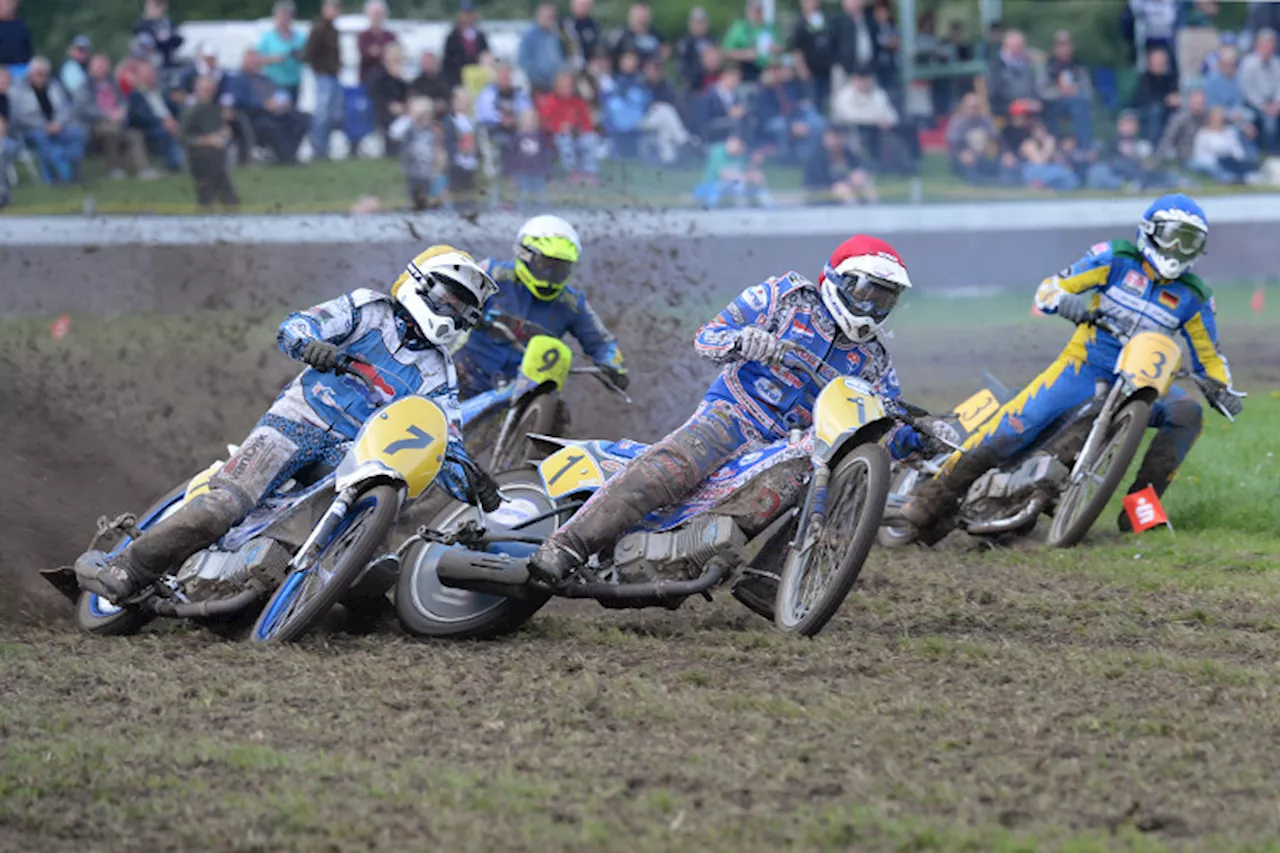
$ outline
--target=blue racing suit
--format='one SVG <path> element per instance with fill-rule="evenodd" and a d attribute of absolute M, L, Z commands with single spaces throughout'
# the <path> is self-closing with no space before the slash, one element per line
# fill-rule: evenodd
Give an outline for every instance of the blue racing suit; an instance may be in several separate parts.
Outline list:
<path fill-rule="evenodd" d="M 577 339 L 586 354 L 597 363 L 619 370 L 623 369 L 623 357 L 615 339 L 592 309 L 584 293 L 568 286 L 554 300 L 540 300 L 517 278 L 514 261 L 497 262 L 486 258 L 481 264 L 499 286 L 499 292 L 486 303 L 486 315 L 500 314 L 504 323 L 512 328 L 523 344 L 536 334 L 544 334 L 559 339 L 569 332 Z M 522 360 L 521 352 L 504 336 L 482 326 L 471 333 L 466 344 L 456 356 L 462 397 L 470 397 L 490 389 L 501 381 L 510 381 L 517 376 Z"/>
<path fill-rule="evenodd" d="M 1180 331 L 1190 346 L 1192 371 L 1230 386 L 1231 378 L 1227 362 L 1218 349 L 1218 338 L 1211 293 L 1198 277 L 1188 273 L 1173 281 L 1159 280 L 1131 242 L 1119 240 L 1095 244 L 1083 258 L 1057 275 L 1046 279 L 1037 290 L 1035 304 L 1043 313 L 1054 314 L 1061 295 L 1092 293 L 1092 306 L 1122 329 L 1159 332 L 1171 336 Z M 1092 325 L 1080 325 L 1059 357 L 965 443 L 964 451 L 986 445 L 1002 456 L 1013 455 L 1032 443 L 1049 424 L 1095 395 L 1098 380 L 1110 383 L 1122 344 L 1114 336 Z M 1145 457 L 1132 491 L 1151 485 L 1162 494 L 1199 435 L 1202 421 L 1201 405 L 1176 386 L 1153 407 L 1150 426 L 1159 430 Z"/>
<path fill-rule="evenodd" d="M 843 336 L 823 304 L 817 286 L 793 272 L 748 289 L 698 332 L 694 347 L 701 354 L 726 366 L 690 419 L 660 441 L 646 449 L 592 495 L 572 519 L 552 535 L 553 543 L 582 557 L 598 552 L 652 511 L 675 504 L 724 464 L 787 437 L 792 428 L 807 429 L 813 424 L 813 406 L 820 389 L 805 371 L 741 361 L 734 347 L 739 334 L 746 326 L 757 326 L 802 348 L 797 354 L 823 377 L 858 376 L 871 383 L 883 396 L 896 401 L 901 394 L 887 348 L 879 337 L 865 343 L 853 343 Z M 924 448 L 921 438 L 911 427 L 900 426 L 892 436 L 889 451 L 899 459 Z"/>

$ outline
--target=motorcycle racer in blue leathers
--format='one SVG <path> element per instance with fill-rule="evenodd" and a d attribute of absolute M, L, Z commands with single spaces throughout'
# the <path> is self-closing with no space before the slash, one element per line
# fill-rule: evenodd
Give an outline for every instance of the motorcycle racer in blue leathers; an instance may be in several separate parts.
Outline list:
<path fill-rule="evenodd" d="M 505 262 L 487 258 L 481 264 L 500 288 L 486 309 L 486 320 L 502 320 L 523 344 L 538 333 L 561 339 L 567 332 L 577 339 L 586 354 L 605 370 L 610 382 L 625 390 L 629 380 L 618 343 L 590 306 L 585 293 L 567 285 L 583 251 L 577 231 L 561 217 L 542 215 L 528 220 L 517 233 L 514 259 Z M 456 356 L 462 398 L 466 399 L 516 377 L 523 355 L 509 339 L 482 322 Z"/>
<path fill-rule="evenodd" d="M 821 387 L 806 372 L 786 367 L 782 360 L 789 350 L 828 380 L 838 376 L 858 376 L 873 384 L 884 397 L 895 399 L 901 394 L 881 327 L 902 291 L 910 287 L 907 271 L 896 251 L 882 240 L 860 235 L 847 240 L 832 254 L 817 285 L 793 271 L 748 289 L 697 333 L 695 350 L 725 367 L 688 421 L 642 453 L 594 493 L 581 509 L 534 553 L 528 568 L 535 576 L 552 583 L 563 580 L 652 511 L 675 504 L 722 465 L 788 436 L 792 429 L 807 430 L 813 423 L 813 406 Z M 898 459 L 925 448 L 925 439 L 908 426 L 894 431 L 889 450 Z"/>
<path fill-rule="evenodd" d="M 484 303 L 497 290 L 490 276 L 466 253 L 447 246 L 435 246 L 414 257 L 388 294 L 362 288 L 286 317 L 276 339 L 282 353 L 308 366 L 283 390 L 246 439 L 210 481 L 210 490 L 193 498 L 171 516 L 155 524 L 114 557 L 90 550 L 74 565 L 80 586 L 118 603 L 129 598 L 198 551 L 214 543 L 248 515 L 261 500 L 305 468 L 319 462 L 336 467 L 342 456 L 343 446 L 380 407 L 405 396 L 422 394 L 440 406 L 450 424 L 448 452 L 466 461 L 456 376 L 448 345 L 479 321 Z M 496 486 L 484 476 L 472 496 L 461 463 L 448 462 L 437 481 L 458 500 L 477 499 L 492 509 L 500 503 Z M 362 374 L 368 385 L 347 374 L 348 370 Z"/>
<path fill-rule="evenodd" d="M 1123 343 L 1091 322 L 1100 313 L 1121 328 L 1172 335 L 1180 331 L 1190 346 L 1192 371 L 1212 382 L 1214 404 L 1234 416 L 1243 409 L 1242 394 L 1233 390 L 1228 363 L 1219 350 L 1212 295 L 1201 279 L 1188 271 L 1204 250 L 1208 234 L 1208 221 L 1201 206 L 1182 193 L 1157 198 L 1141 217 L 1136 244 L 1121 240 L 1096 244 L 1081 260 L 1040 284 L 1034 303 L 1044 314 L 1056 314 L 1078 326 L 1059 358 L 1008 403 L 952 457 L 940 475 L 922 485 L 903 513 L 920 530 L 931 529 L 987 470 L 1031 444 L 1047 426 L 1094 395 L 1097 380 L 1110 381 Z M 1201 405 L 1176 386 L 1153 407 L 1150 425 L 1157 430 L 1129 492 L 1151 486 L 1162 495 L 1201 432 Z M 1130 529 L 1127 514 L 1122 513 L 1118 523 L 1123 533 Z"/>

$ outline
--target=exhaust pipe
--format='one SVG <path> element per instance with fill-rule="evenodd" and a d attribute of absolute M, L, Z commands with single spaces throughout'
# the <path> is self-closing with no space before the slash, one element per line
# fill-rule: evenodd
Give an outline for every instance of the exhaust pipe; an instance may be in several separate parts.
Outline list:
<path fill-rule="evenodd" d="M 1034 520 L 1048 506 L 1048 498 L 1040 493 L 1036 493 L 1023 509 L 1014 515 L 1004 519 L 976 524 L 971 524 L 966 527 L 966 532 L 975 535 L 990 535 L 1008 532 L 1016 529 Z"/>
<path fill-rule="evenodd" d="M 251 587 L 240 592 L 229 598 L 192 602 L 175 602 L 169 599 L 157 598 L 148 603 L 148 609 L 160 616 L 172 618 L 193 618 L 222 616 L 232 614 L 245 609 L 257 601 L 261 596 L 261 591 Z"/>

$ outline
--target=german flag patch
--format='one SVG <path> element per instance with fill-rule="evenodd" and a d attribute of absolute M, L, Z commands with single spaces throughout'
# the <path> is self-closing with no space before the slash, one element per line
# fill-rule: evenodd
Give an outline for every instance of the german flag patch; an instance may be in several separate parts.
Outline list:
<path fill-rule="evenodd" d="M 1172 310 L 1178 308 L 1180 304 L 1180 296 L 1177 294 L 1168 290 L 1163 290 L 1158 296 L 1158 301 L 1161 306 Z"/>

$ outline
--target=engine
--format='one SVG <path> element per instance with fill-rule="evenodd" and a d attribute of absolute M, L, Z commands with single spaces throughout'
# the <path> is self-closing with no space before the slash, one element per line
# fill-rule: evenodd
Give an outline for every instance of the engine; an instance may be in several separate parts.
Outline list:
<path fill-rule="evenodd" d="M 177 577 L 186 595 L 193 601 L 209 600 L 230 596 L 244 589 L 251 579 L 256 579 L 266 591 L 274 589 L 283 581 L 291 555 L 290 551 L 274 539 L 261 537 L 249 541 L 236 551 L 205 550 L 195 555 L 184 564 Z"/>
<path fill-rule="evenodd" d="M 655 580 L 697 578 L 713 559 L 720 558 L 735 564 L 741 561 L 741 550 L 746 542 L 746 536 L 731 517 L 721 515 L 702 515 L 675 530 L 666 532 L 639 532 L 628 534 L 619 541 L 614 550 L 614 567 L 622 582 L 646 582 Z"/>
<path fill-rule="evenodd" d="M 988 471 L 973 484 L 966 497 L 965 506 L 966 515 L 984 518 L 997 517 L 1015 512 L 1036 490 L 1055 497 L 1071 472 L 1057 457 L 1042 453 L 1036 453 L 1028 457 L 1016 468 L 1010 471 L 999 469 Z"/>

